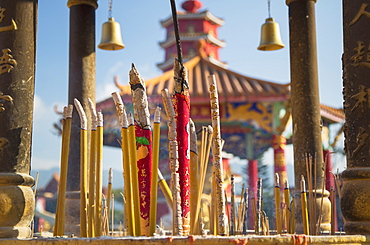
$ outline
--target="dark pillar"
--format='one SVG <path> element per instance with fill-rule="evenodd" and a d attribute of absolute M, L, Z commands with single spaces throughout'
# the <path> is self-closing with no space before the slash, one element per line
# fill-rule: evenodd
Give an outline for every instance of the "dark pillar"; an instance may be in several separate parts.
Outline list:
<path fill-rule="evenodd" d="M 1 51 L 0 66 L 0 238 L 25 238 L 31 235 L 30 225 L 34 212 L 34 196 L 31 188 L 35 182 L 30 175 L 30 166 L 34 93 L 36 38 L 37 6 L 37 0 L 24 1 L 20 0 L 12 1 L 1 1 L 0 12 L 0 47 Z"/>
<path fill-rule="evenodd" d="M 341 207 L 344 218 L 346 221 L 344 227 L 346 234 L 370 234 L 370 214 L 369 210 L 370 196 L 370 145 L 369 141 L 370 129 L 370 82 L 369 78 L 370 74 L 370 58 L 369 54 L 370 36 L 370 13 L 369 0 L 343 0 L 343 27 L 344 41 L 343 68 L 343 82 L 344 108 L 346 120 L 344 129 L 345 139 L 345 147 L 347 158 L 347 169 L 341 174 L 344 181 L 341 192 Z"/>
<path fill-rule="evenodd" d="M 69 80 L 68 103 L 73 105 L 75 97 L 80 101 L 86 112 L 89 121 L 91 118 L 88 103 L 88 97 L 95 103 L 95 71 L 96 67 L 95 56 L 95 11 L 97 7 L 97 0 L 68 0 L 68 6 L 70 9 L 70 32 L 69 55 Z M 80 122 L 77 110 L 73 110 L 73 114 L 68 169 L 68 175 L 66 199 L 66 225 L 65 230 L 66 234 L 70 233 L 79 234 L 79 208 L 80 176 Z"/>
<path fill-rule="evenodd" d="M 312 173 L 312 181 L 316 175 L 318 190 L 322 185 L 322 181 L 321 177 L 323 173 L 322 166 L 323 162 L 321 132 L 321 124 L 319 95 L 318 84 L 318 73 L 316 43 L 315 12 L 315 6 L 316 0 L 286 0 L 289 10 L 290 46 L 291 91 L 291 97 L 293 128 L 294 163 L 295 183 L 295 197 L 297 225 L 297 231 L 302 232 L 300 199 L 299 194 L 299 190 L 301 175 L 305 176 L 307 184 L 306 163 L 306 155 L 313 157 L 312 164 L 316 164 L 316 168 L 312 165 L 312 170 L 316 169 L 316 173 Z M 330 206 L 325 208 L 322 226 L 325 230 L 330 230 L 330 220 Z M 321 195 L 316 197 L 321 199 Z M 325 192 L 326 195 L 330 194 Z"/>

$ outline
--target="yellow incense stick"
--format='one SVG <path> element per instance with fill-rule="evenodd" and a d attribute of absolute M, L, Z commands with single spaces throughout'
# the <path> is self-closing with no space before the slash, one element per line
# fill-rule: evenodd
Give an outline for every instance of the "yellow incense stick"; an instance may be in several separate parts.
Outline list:
<path fill-rule="evenodd" d="M 65 119 L 63 127 L 62 138 L 61 162 L 59 187 L 58 192 L 57 216 L 56 225 L 57 229 L 53 231 L 55 236 L 60 236 L 64 235 L 65 213 L 65 204 L 66 186 L 67 182 L 68 160 L 69 151 L 70 137 L 71 128 L 72 120 L 72 114 L 73 106 L 71 105 L 67 105 L 69 106 L 64 108 Z"/>
<path fill-rule="evenodd" d="M 87 168 L 87 151 L 88 153 L 87 146 L 87 120 L 85 112 L 82 106 L 79 101 L 75 98 L 74 103 L 76 108 L 79 114 L 80 118 L 81 125 L 80 136 L 80 237 L 87 237 L 87 212 L 86 214 L 87 208 Z"/>
<path fill-rule="evenodd" d="M 107 229 L 108 229 L 107 233 L 108 233 L 107 235 L 109 235 L 109 221 L 109 217 L 111 209 L 110 210 L 111 205 L 112 193 L 112 187 L 113 175 L 112 168 L 109 169 L 108 178 L 108 188 L 107 193 L 108 191 L 107 202 Z M 112 233 L 113 235 L 113 230 L 114 228 L 112 225 Z"/>
<path fill-rule="evenodd" d="M 190 127 L 190 187 L 191 185 L 190 194 L 190 234 L 194 234 L 196 227 L 199 222 L 195 222 L 195 216 L 197 209 L 197 200 L 199 185 L 198 186 L 199 176 L 198 154 L 197 145 L 197 138 L 195 126 L 193 121 L 190 118 L 190 123 L 189 121 Z"/>
<path fill-rule="evenodd" d="M 141 232 L 140 221 L 140 206 L 138 179 L 138 169 L 136 161 L 136 144 L 135 131 L 135 127 L 132 115 L 130 112 L 128 119 L 129 125 L 128 129 L 129 143 L 129 149 L 130 159 L 132 188 L 133 199 L 132 199 L 134 206 L 134 214 L 133 212 L 135 223 L 135 230 L 136 236 L 140 236 Z"/>
<path fill-rule="evenodd" d="M 124 197 L 130 201 L 125 202 L 124 209 L 124 214 L 125 224 L 127 231 L 130 236 L 135 236 L 136 234 L 134 227 L 134 221 L 133 217 L 134 209 L 132 201 L 132 193 L 131 178 L 132 180 L 131 173 L 129 153 L 128 132 L 128 124 L 127 115 L 120 94 L 117 92 L 113 92 L 112 96 L 116 106 L 117 112 L 121 126 L 121 134 L 122 142 L 121 144 L 123 160 L 123 166 L 124 192 Z"/>
<path fill-rule="evenodd" d="M 302 174 L 301 179 L 301 183 L 300 181 L 301 187 L 301 196 L 302 214 L 302 221 L 304 230 L 304 234 L 309 235 L 309 225 L 308 214 L 307 205 L 306 190 L 304 177 Z"/>
<path fill-rule="evenodd" d="M 158 168 L 159 156 L 160 134 L 160 116 L 161 108 L 157 107 L 155 112 L 154 119 L 153 136 L 152 165 L 152 184 L 150 200 L 150 217 L 149 222 L 150 228 L 149 232 L 151 236 L 153 236 L 155 232 L 156 226 L 157 206 L 158 184 L 157 186 L 158 178 L 158 171 L 156 171 Z"/>
<path fill-rule="evenodd" d="M 163 193 L 168 204 L 171 208 L 172 210 L 173 208 L 173 198 L 172 193 L 167 183 L 159 169 L 158 170 L 158 184 L 162 192 Z"/>
<path fill-rule="evenodd" d="M 291 230 L 290 227 L 291 224 L 290 219 L 290 193 L 288 181 L 287 180 L 285 181 L 284 194 L 285 209 L 285 213 L 286 229 L 289 234 Z"/>
<path fill-rule="evenodd" d="M 88 202 L 88 237 L 95 237 L 96 235 L 95 225 L 95 221 L 96 197 L 95 199 L 96 193 L 96 182 L 95 177 L 96 173 L 97 141 L 96 143 L 97 137 L 97 129 L 96 131 L 97 123 L 97 116 L 94 104 L 90 98 L 88 99 L 91 116 L 91 120 L 90 143 L 90 155 L 89 170 L 88 191 L 89 195 Z"/>
<path fill-rule="evenodd" d="M 275 210 L 276 228 L 277 234 L 281 234 L 282 232 L 282 224 L 280 204 L 281 200 L 280 186 L 279 177 L 278 173 L 276 173 L 275 180 L 275 186 L 274 190 L 275 198 Z"/>
<path fill-rule="evenodd" d="M 102 234 L 102 168 L 103 146 L 103 116 L 101 112 L 98 112 L 97 115 L 98 115 L 97 128 L 97 137 L 96 141 L 97 145 L 96 144 L 97 148 L 96 154 L 97 152 L 96 171 L 96 194 L 95 199 L 96 197 L 95 205 L 96 203 L 95 214 L 95 232 L 96 236 L 101 236 Z"/>

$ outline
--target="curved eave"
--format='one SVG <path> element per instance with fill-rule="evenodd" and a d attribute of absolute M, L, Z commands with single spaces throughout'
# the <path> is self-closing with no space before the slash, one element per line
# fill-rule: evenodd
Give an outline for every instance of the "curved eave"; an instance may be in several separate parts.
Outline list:
<path fill-rule="evenodd" d="M 338 109 L 334 108 L 324 105 L 321 104 L 320 107 L 320 113 L 323 118 L 326 122 L 330 124 L 335 123 L 340 123 L 344 122 L 345 118 L 344 112 L 343 109 Z"/>
<path fill-rule="evenodd" d="M 190 41 L 194 41 L 202 39 L 206 40 L 208 42 L 220 47 L 225 47 L 226 45 L 226 43 L 210 34 L 206 34 L 202 33 L 198 34 L 188 34 L 180 33 L 180 40 L 183 42 Z M 164 49 L 165 49 L 175 44 L 176 43 L 176 39 L 175 36 L 171 35 L 168 39 L 164 41 L 159 43 L 160 46 Z"/>
<path fill-rule="evenodd" d="M 197 13 L 178 12 L 178 20 L 189 19 L 203 19 L 212 22 L 212 23 L 220 26 L 224 25 L 224 20 L 215 16 L 211 13 L 208 11 L 205 11 Z M 173 19 L 171 15 L 167 19 L 160 21 L 162 27 L 166 28 L 171 24 L 173 23 Z"/>

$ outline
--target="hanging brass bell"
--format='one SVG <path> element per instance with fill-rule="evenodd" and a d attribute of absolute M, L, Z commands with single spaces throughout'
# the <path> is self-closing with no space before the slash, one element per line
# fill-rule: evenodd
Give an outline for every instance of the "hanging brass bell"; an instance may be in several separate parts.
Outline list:
<path fill-rule="evenodd" d="M 124 48 L 125 46 L 122 41 L 120 25 L 118 22 L 115 22 L 113 17 L 110 17 L 109 20 L 102 25 L 102 35 L 100 45 L 99 43 L 98 48 L 105 50 L 119 50 Z"/>
<path fill-rule="evenodd" d="M 261 30 L 261 37 L 260 44 L 258 48 L 258 50 L 266 51 L 277 50 L 283 48 L 284 46 L 281 39 L 280 32 L 279 24 L 275 22 L 273 18 L 267 18 L 265 23 L 262 25 Z"/>

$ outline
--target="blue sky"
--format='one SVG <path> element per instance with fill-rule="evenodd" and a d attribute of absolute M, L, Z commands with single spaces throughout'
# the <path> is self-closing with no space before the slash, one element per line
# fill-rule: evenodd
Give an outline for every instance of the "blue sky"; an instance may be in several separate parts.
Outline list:
<path fill-rule="evenodd" d="M 52 125 L 59 120 L 59 116 L 54 112 L 53 107 L 57 105 L 60 110 L 66 105 L 68 96 L 68 60 L 69 28 L 69 10 L 67 6 L 67 0 L 61 1 L 39 0 L 38 32 L 37 37 L 37 54 L 35 88 L 35 106 L 32 157 L 32 169 L 45 169 L 59 166 L 60 152 L 60 137 L 56 136 Z M 280 25 L 282 39 L 286 47 L 282 50 L 267 52 L 256 50 L 259 43 L 261 26 L 268 16 L 267 1 L 261 0 L 202 0 L 203 5 L 202 10 L 207 9 L 215 15 L 225 20 L 225 25 L 219 28 L 219 38 L 226 42 L 226 47 L 220 51 L 220 60 L 229 64 L 229 69 L 248 76 L 278 83 L 288 83 L 290 79 L 288 8 L 283 0 L 271 0 L 271 15 Z M 109 97 L 111 93 L 117 90 L 113 82 L 113 76 L 118 75 L 121 84 L 126 84 L 131 63 L 135 64 L 144 79 L 149 79 L 157 76 L 162 73 L 156 65 L 164 60 L 164 52 L 160 47 L 158 43 L 165 39 L 165 30 L 160 26 L 160 21 L 171 15 L 170 0 L 137 0 L 133 1 L 123 0 L 113 0 L 113 16 L 121 25 L 123 41 L 126 46 L 122 51 L 106 51 L 96 48 L 96 99 L 99 101 Z M 321 103 L 338 108 L 342 106 L 342 71 L 341 67 L 342 43 L 342 5 L 340 0 L 320 0 L 315 4 L 316 14 L 320 97 Z M 104 169 L 110 168 L 121 169 L 121 151 L 105 146 L 104 153 Z M 101 26 L 108 18 L 108 1 L 98 0 L 99 7 L 96 11 L 96 43 L 100 43 Z M 291 150 L 287 149 L 287 162 L 291 164 Z M 181 1 L 177 1 L 177 9 L 181 10 Z"/>

